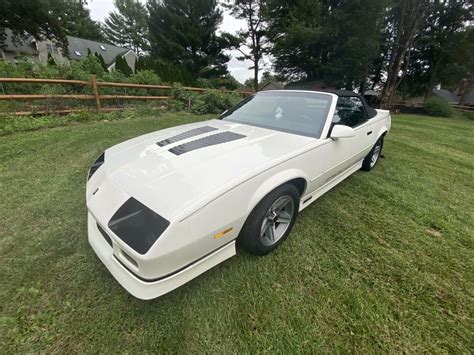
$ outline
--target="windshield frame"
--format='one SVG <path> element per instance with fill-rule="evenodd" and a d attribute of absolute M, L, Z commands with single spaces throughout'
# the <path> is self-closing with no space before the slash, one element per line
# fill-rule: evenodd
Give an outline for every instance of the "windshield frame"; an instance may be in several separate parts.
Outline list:
<path fill-rule="evenodd" d="M 229 122 L 237 123 L 271 130 L 303 136 L 319 139 L 321 138 L 328 121 L 329 114 L 334 103 L 334 99 L 335 95 L 329 93 L 314 91 L 292 90 L 267 90 L 269 91 L 257 92 L 247 97 L 231 108 L 223 112 L 217 119 Z M 252 122 L 236 120 L 228 118 L 228 116 L 248 102 L 254 97 L 258 95 L 272 95 L 279 93 L 290 94 L 287 96 L 307 96 L 311 95 L 324 96 L 328 96 L 328 104 L 324 113 L 325 117 L 324 123 L 320 126 L 318 131 L 313 134 L 295 130 L 288 129 Z"/>

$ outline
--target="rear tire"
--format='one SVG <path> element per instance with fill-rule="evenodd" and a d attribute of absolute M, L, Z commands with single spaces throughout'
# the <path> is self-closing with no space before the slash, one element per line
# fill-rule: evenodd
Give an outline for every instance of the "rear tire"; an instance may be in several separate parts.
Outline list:
<path fill-rule="evenodd" d="M 377 141 L 374 146 L 368 154 L 364 159 L 361 170 L 368 171 L 372 170 L 373 169 L 380 159 L 382 151 L 384 138 L 382 135 Z"/>
<path fill-rule="evenodd" d="M 297 188 L 291 184 L 284 184 L 271 192 L 261 200 L 249 215 L 238 237 L 238 241 L 248 252 L 258 255 L 265 255 L 276 249 L 288 236 L 292 229 L 296 219 L 299 208 L 299 202 L 300 196 Z"/>

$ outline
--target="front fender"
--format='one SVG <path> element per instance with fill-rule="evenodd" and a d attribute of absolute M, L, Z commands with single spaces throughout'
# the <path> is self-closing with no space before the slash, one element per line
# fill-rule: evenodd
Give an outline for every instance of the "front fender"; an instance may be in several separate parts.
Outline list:
<path fill-rule="evenodd" d="M 303 178 L 306 182 L 309 181 L 307 174 L 303 170 L 297 169 L 289 169 L 277 173 L 269 178 L 260 185 L 253 195 L 249 202 L 247 210 L 250 212 L 265 196 L 276 188 L 280 186 L 289 181 L 299 178 Z"/>

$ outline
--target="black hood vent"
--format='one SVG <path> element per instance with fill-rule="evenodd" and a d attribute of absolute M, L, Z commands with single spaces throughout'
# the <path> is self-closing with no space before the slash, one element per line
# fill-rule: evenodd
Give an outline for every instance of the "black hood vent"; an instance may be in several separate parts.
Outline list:
<path fill-rule="evenodd" d="M 232 132 L 225 132 L 219 133 L 208 136 L 186 143 L 177 146 L 170 149 L 168 151 L 176 155 L 180 155 L 194 150 L 206 147 L 224 143 L 240 139 L 246 137 L 246 136 Z"/>
<path fill-rule="evenodd" d="M 218 130 L 218 129 L 213 127 L 207 126 L 204 126 L 189 130 L 179 134 L 163 140 L 156 143 L 161 147 L 164 146 L 183 140 L 196 136 L 213 131 Z"/>

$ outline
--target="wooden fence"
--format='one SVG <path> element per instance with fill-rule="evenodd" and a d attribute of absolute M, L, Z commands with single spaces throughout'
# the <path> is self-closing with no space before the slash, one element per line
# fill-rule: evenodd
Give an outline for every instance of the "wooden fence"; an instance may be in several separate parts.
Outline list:
<path fill-rule="evenodd" d="M 172 96 L 154 95 L 112 95 L 100 94 L 100 88 L 104 87 L 138 89 L 149 89 L 170 90 L 176 88 L 169 85 L 156 85 L 127 83 L 105 82 L 97 81 L 95 76 L 91 76 L 90 80 L 41 79 L 33 78 L 0 78 L 0 84 L 4 83 L 17 84 L 25 83 L 63 85 L 74 85 L 90 87 L 90 94 L 8 94 L 0 95 L 0 100 L 19 101 L 59 99 L 66 100 L 89 100 L 93 101 L 96 111 L 106 111 L 117 110 L 121 108 L 103 108 L 101 102 L 105 100 L 160 100 L 164 101 L 172 98 Z M 181 87 L 182 90 L 201 93 L 213 91 L 223 93 L 236 93 L 245 96 L 252 94 L 252 92 L 246 91 L 235 91 L 220 89 L 216 89 L 189 87 Z M 47 113 L 46 111 L 42 112 L 41 111 L 29 112 L 22 111 L 14 113 L 19 115 Z M 69 110 L 60 110 L 54 112 L 66 113 L 71 112 L 76 110 L 71 109 Z"/>

